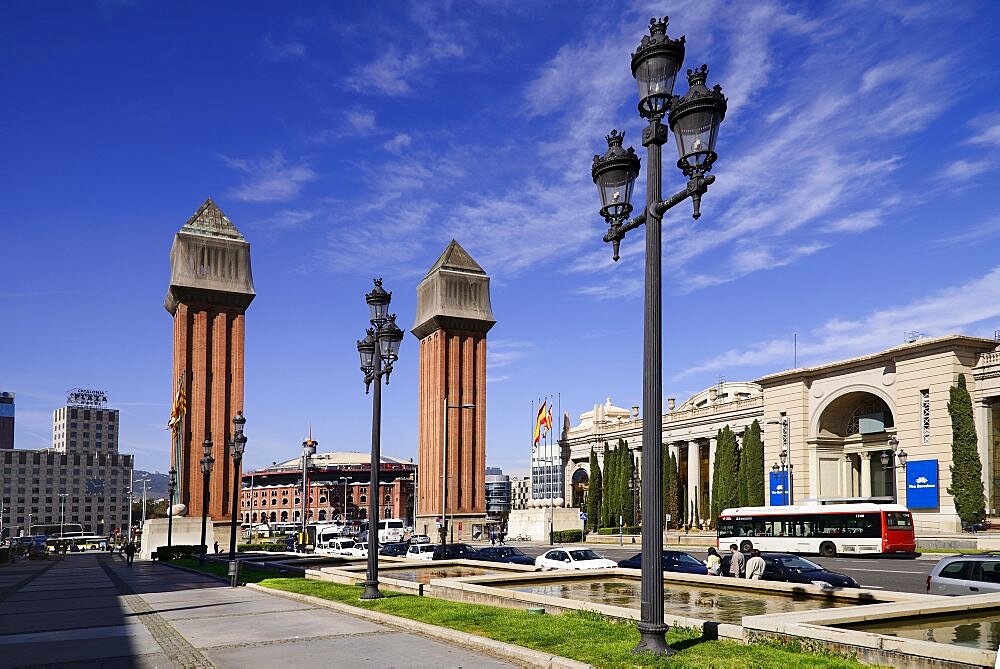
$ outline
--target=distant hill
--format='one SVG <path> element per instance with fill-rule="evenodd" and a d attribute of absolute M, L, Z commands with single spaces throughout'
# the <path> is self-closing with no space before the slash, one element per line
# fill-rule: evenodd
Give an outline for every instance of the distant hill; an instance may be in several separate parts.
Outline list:
<path fill-rule="evenodd" d="M 144 478 L 150 481 L 147 485 L 147 499 L 165 499 L 168 495 L 169 475 L 156 472 L 147 472 L 139 470 L 134 470 L 134 480 L 136 483 L 134 488 L 136 499 L 141 499 L 143 486 L 137 482 Z"/>

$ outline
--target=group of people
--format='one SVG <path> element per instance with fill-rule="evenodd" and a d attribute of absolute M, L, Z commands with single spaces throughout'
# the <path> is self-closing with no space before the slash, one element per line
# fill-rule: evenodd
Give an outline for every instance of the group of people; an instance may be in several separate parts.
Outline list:
<path fill-rule="evenodd" d="M 506 533 L 502 531 L 492 530 L 490 532 L 490 539 L 491 545 L 495 545 L 499 542 L 500 545 L 504 545 Z"/>
<path fill-rule="evenodd" d="M 744 578 L 758 580 L 763 577 L 766 564 L 759 550 L 753 549 L 748 560 L 735 543 L 729 546 L 731 554 L 727 576 L 739 578 Z M 722 575 L 722 557 L 716 548 L 710 546 L 706 563 L 710 575 Z"/>

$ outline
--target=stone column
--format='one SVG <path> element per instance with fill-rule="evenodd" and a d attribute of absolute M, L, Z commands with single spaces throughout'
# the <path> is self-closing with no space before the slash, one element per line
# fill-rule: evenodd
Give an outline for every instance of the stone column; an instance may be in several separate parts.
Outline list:
<path fill-rule="evenodd" d="M 871 454 L 863 451 L 860 455 L 861 467 L 860 495 L 863 497 L 871 497 Z"/>
<path fill-rule="evenodd" d="M 982 479 L 984 483 L 985 499 L 985 507 L 988 514 L 994 507 L 992 483 L 993 479 L 993 471 L 990 446 L 992 441 L 992 433 L 989 418 L 990 407 L 986 401 L 974 401 L 973 406 L 975 427 L 977 435 L 977 445 L 982 467 Z"/>
<path fill-rule="evenodd" d="M 714 493 L 714 473 L 717 450 L 717 438 L 712 436 L 709 440 L 709 458 L 708 485 L 710 502 Z"/>
<path fill-rule="evenodd" d="M 842 458 L 841 465 L 841 476 L 840 493 L 842 497 L 849 497 L 853 496 L 852 474 L 852 463 L 847 454 Z"/>
<path fill-rule="evenodd" d="M 673 456 L 675 462 L 680 463 L 680 448 L 678 443 L 669 443 L 668 446 L 668 455 Z"/>
<path fill-rule="evenodd" d="M 689 441 L 687 444 L 687 465 L 688 505 L 689 509 L 692 513 L 696 502 L 700 496 L 700 444 L 696 441 Z M 701 511 L 699 503 L 699 515 Z"/>

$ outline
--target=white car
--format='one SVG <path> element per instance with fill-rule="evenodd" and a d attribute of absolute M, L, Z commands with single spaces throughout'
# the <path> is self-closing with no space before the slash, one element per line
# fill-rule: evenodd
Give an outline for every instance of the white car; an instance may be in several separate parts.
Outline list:
<path fill-rule="evenodd" d="M 329 540 L 325 547 L 315 549 L 317 553 L 321 553 L 344 556 L 353 556 L 352 552 L 356 544 L 352 539 L 340 538 Z"/>
<path fill-rule="evenodd" d="M 429 561 L 433 559 L 434 550 L 437 546 L 433 544 L 414 544 L 409 546 L 405 557 L 409 559 L 422 560 Z"/>
<path fill-rule="evenodd" d="M 409 540 L 411 544 L 427 544 L 431 543 L 431 539 L 428 535 L 420 534 L 413 534 Z"/>
<path fill-rule="evenodd" d="M 535 559 L 535 566 L 544 569 L 555 569 L 586 570 L 617 567 L 617 563 L 609 559 L 604 558 L 590 549 L 575 548 L 563 549 L 551 549 Z"/>
<path fill-rule="evenodd" d="M 360 542 L 355 544 L 350 548 L 345 550 L 343 555 L 362 558 L 367 558 L 368 552 L 368 546 L 366 542 Z"/>

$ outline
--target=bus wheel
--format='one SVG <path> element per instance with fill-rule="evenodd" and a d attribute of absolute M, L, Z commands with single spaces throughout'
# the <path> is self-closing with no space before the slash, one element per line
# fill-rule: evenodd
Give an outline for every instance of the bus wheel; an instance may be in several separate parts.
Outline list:
<path fill-rule="evenodd" d="M 823 542 L 820 546 L 820 554 L 824 557 L 830 558 L 835 557 L 837 553 L 835 545 L 831 542 Z"/>
<path fill-rule="evenodd" d="M 744 553 L 748 553 L 752 551 L 753 547 L 752 542 L 748 540 L 744 540 L 740 545 L 740 551 Z"/>

